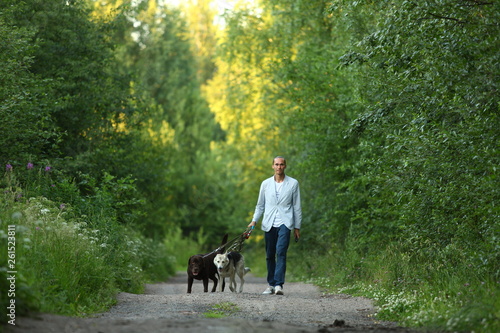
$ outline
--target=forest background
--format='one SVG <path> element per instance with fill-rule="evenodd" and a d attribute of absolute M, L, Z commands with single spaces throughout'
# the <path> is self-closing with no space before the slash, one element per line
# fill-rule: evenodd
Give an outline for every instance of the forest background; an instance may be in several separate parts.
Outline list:
<path fill-rule="evenodd" d="M 225 232 L 234 237 L 244 231 L 251 218 L 261 180 L 272 175 L 272 157 L 283 154 L 288 160 L 287 173 L 300 181 L 304 216 L 301 241 L 289 249 L 289 279 L 307 279 L 332 291 L 355 293 L 373 298 L 379 307 L 378 318 L 397 321 L 402 325 L 448 331 L 497 332 L 500 328 L 499 72 L 500 2 L 491 0 L 348 1 L 294 0 L 246 1 L 219 9 L 223 1 L 189 0 L 177 5 L 151 0 L 3 0 L 0 5 L 0 162 L 4 168 L 0 180 L 0 306 L 4 310 L 14 298 L 17 315 L 40 311 L 82 316 L 109 308 L 117 291 L 141 292 L 144 282 L 163 280 L 184 267 L 189 255 L 214 249 Z M 256 230 L 245 246 L 245 254 L 256 275 L 264 272 L 262 231 Z M 16 270 L 14 290 L 7 275 Z M 9 312 L 0 321 L 10 321 Z"/>

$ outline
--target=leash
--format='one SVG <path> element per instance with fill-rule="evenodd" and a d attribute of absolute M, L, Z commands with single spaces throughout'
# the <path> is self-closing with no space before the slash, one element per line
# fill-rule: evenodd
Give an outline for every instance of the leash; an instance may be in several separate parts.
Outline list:
<path fill-rule="evenodd" d="M 248 228 L 241 234 L 239 236 L 232 240 L 233 243 L 229 246 L 227 247 L 226 252 L 234 251 L 235 252 L 241 252 L 242 247 L 245 240 L 249 238 L 255 226 L 251 226 L 253 227 Z M 226 245 L 230 243 L 229 241 Z"/>
<path fill-rule="evenodd" d="M 218 252 L 224 248 L 226 247 L 225 252 L 235 251 L 233 252 L 241 252 L 242 247 L 245 240 L 249 238 L 251 234 L 254 229 L 254 226 L 251 227 L 247 228 L 243 233 L 230 240 L 224 244 L 223 244 L 216 249 L 209 253 L 203 256 L 204 258 L 214 253 Z"/>

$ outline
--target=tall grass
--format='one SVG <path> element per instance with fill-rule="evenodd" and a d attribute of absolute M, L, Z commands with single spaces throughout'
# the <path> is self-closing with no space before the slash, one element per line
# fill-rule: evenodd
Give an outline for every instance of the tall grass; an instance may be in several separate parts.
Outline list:
<path fill-rule="evenodd" d="M 468 259 L 465 252 L 454 248 L 452 261 L 447 249 L 436 249 L 432 252 L 408 252 L 404 245 L 383 247 L 369 253 L 358 248 L 354 239 L 349 239 L 345 249 L 338 249 L 329 254 L 321 254 L 316 256 L 314 271 L 307 267 L 302 266 L 300 270 L 307 273 L 313 282 L 331 291 L 365 296 L 374 300 L 378 308 L 377 319 L 394 321 L 405 327 L 417 327 L 439 331 L 462 332 L 500 332 L 500 281 L 483 269 L 481 265 L 475 264 Z"/>
<path fill-rule="evenodd" d="M 17 171 L 11 166 L 0 180 L 0 246 L 5 253 L 8 245 L 8 226 L 15 226 L 16 315 L 20 316 L 32 310 L 52 313 L 81 316 L 104 310 L 114 303 L 117 291 L 141 292 L 145 282 L 165 279 L 175 272 L 175 258 L 171 256 L 163 242 L 147 239 L 118 217 L 125 213 L 116 207 L 124 207 L 123 201 L 117 201 L 118 186 L 123 189 L 123 182 L 109 178 L 99 187 L 87 188 L 84 196 L 74 180 L 65 178 L 63 173 L 56 174 L 52 168 L 42 168 L 38 170 L 28 168 Z M 6 272 L 14 270 L 8 266 L 7 256 L 1 255 L 0 260 L 0 307 L 5 308 L 12 297 L 3 291 L 10 289 Z M 127 198 L 126 193 L 119 193 L 121 198 Z"/>
<path fill-rule="evenodd" d="M 195 254 L 203 253 L 204 251 L 208 251 L 208 249 L 204 249 L 204 244 L 207 244 L 207 239 L 202 227 L 195 235 L 191 235 L 188 237 L 184 236 L 180 227 L 175 227 L 167 232 L 164 242 L 164 245 L 168 253 L 174 253 L 176 257 L 175 264 L 175 270 L 178 272 L 187 270 L 187 265 L 189 257 Z"/>

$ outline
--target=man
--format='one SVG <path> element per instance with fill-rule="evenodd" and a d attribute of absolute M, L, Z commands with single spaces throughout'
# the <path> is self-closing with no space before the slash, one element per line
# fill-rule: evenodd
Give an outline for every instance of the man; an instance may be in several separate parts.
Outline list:
<path fill-rule="evenodd" d="M 262 182 L 257 203 L 252 221 L 247 227 L 254 227 L 260 218 L 264 215 L 261 228 L 265 233 L 266 254 L 267 272 L 268 270 L 267 280 L 269 285 L 263 294 L 270 294 L 283 295 L 283 285 L 285 281 L 286 263 L 286 257 L 290 239 L 290 234 L 293 229 L 296 241 L 300 238 L 300 232 L 302 216 L 301 208 L 299 184 L 297 180 L 291 177 L 285 175 L 286 161 L 284 157 L 278 156 L 273 159 L 273 163 L 274 175 Z"/>

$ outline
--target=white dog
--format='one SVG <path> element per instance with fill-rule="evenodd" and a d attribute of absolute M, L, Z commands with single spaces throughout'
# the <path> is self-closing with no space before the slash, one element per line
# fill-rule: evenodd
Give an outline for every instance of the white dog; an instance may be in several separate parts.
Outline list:
<path fill-rule="evenodd" d="M 225 277 L 230 277 L 230 283 L 229 287 L 232 292 L 236 292 L 237 285 L 235 277 L 237 273 L 239 277 L 241 282 L 239 290 L 240 294 L 243 291 L 244 279 L 245 274 L 250 271 L 250 268 L 244 266 L 244 257 L 240 253 L 236 252 L 227 252 L 223 254 L 217 254 L 214 259 L 214 263 L 220 276 L 219 285 L 219 291 L 223 292 L 225 283 Z"/>

